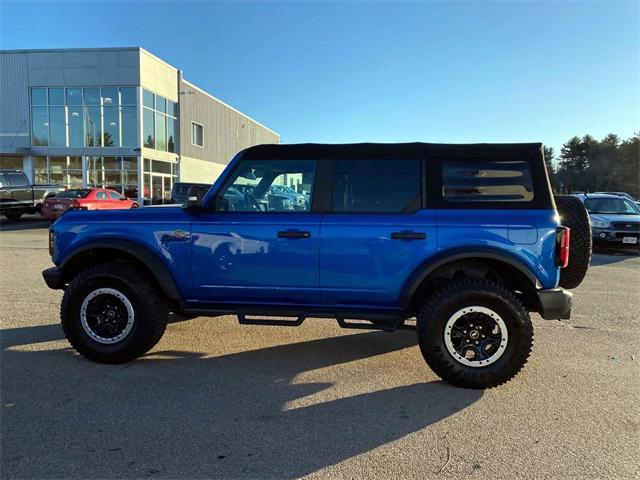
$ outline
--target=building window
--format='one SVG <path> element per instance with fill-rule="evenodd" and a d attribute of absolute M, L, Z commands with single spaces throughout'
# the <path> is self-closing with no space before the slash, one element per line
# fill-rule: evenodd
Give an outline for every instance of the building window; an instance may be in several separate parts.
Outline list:
<path fill-rule="evenodd" d="M 145 89 L 143 92 L 143 105 L 144 103 L 143 121 L 144 147 L 164 151 L 175 153 L 176 149 L 176 136 L 177 104 L 159 95 L 153 93 Z"/>
<path fill-rule="evenodd" d="M 49 129 L 48 107 L 44 106 L 34 106 L 32 109 L 32 145 L 37 146 L 48 146 Z"/>
<path fill-rule="evenodd" d="M 66 135 L 66 115 L 64 106 L 53 106 L 49 108 L 49 146 L 66 146 L 67 142 Z"/>
<path fill-rule="evenodd" d="M 32 146 L 107 147 L 135 147 L 139 145 L 138 134 L 136 87 L 69 87 L 43 88 L 31 88 L 32 138 Z"/>
<path fill-rule="evenodd" d="M 204 146 L 203 141 L 203 126 L 194 122 L 192 122 L 192 144 L 198 146 L 202 147 Z"/>

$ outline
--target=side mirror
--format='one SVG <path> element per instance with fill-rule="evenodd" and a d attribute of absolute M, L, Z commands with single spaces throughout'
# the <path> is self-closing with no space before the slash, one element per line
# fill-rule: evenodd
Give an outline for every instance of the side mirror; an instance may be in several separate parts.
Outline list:
<path fill-rule="evenodd" d="M 202 208 L 202 200 L 204 196 L 204 188 L 197 186 L 191 186 L 188 191 L 187 197 L 187 201 L 184 205 L 185 208 L 189 210 L 197 210 Z"/>

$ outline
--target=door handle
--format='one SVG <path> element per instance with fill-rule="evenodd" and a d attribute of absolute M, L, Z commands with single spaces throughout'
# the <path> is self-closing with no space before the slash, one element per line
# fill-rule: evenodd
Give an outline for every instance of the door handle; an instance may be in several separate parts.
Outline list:
<path fill-rule="evenodd" d="M 398 240 L 422 240 L 426 239 L 426 234 L 421 232 L 402 231 L 400 232 L 391 232 L 391 239 Z"/>
<path fill-rule="evenodd" d="M 310 238 L 311 236 L 311 232 L 307 231 L 289 230 L 287 231 L 278 231 L 277 236 L 280 238 Z"/>

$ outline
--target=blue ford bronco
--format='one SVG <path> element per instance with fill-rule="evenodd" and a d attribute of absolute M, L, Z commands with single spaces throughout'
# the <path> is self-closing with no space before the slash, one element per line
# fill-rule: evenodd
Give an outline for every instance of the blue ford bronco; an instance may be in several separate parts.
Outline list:
<path fill-rule="evenodd" d="M 392 330 L 411 327 L 404 322 L 415 317 L 419 347 L 429 367 L 442 378 L 454 385 L 471 388 L 491 388 L 512 379 L 526 363 L 532 348 L 533 330 L 529 312 L 537 312 L 545 319 L 569 319 L 572 295 L 566 290 L 577 286 L 586 274 L 592 250 L 588 215 L 579 199 L 552 195 L 541 144 L 496 144 L 454 145 L 411 143 L 407 144 L 295 145 L 259 145 L 239 152 L 207 193 L 194 192 L 183 206 L 111 211 L 69 211 L 51 226 L 49 243 L 54 266 L 42 272 L 48 287 L 64 290 L 60 319 L 69 342 L 81 354 L 97 362 L 120 363 L 132 360 L 148 352 L 162 337 L 170 313 L 188 317 L 236 314 L 241 324 L 300 325 L 306 317 L 335 318 L 341 327 Z M 275 186 L 289 187 L 308 200 L 296 205 L 271 196 Z"/>

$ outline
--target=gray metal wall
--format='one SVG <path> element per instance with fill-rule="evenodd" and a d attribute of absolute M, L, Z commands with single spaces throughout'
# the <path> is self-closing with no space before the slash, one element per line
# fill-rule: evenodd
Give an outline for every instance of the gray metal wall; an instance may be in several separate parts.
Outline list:
<path fill-rule="evenodd" d="M 21 149 L 30 148 L 30 129 L 28 75 L 28 59 L 26 54 L 0 53 L 0 153 L 18 153 Z"/>
<path fill-rule="evenodd" d="M 279 135 L 202 91 L 194 85 L 181 79 L 180 86 L 180 103 L 179 122 L 180 126 L 179 147 L 180 155 L 201 160 L 209 161 L 224 165 L 228 163 L 238 151 L 253 145 L 267 143 L 279 143 L 280 139 Z M 204 147 L 192 145 L 191 140 L 191 121 L 204 125 Z"/>

